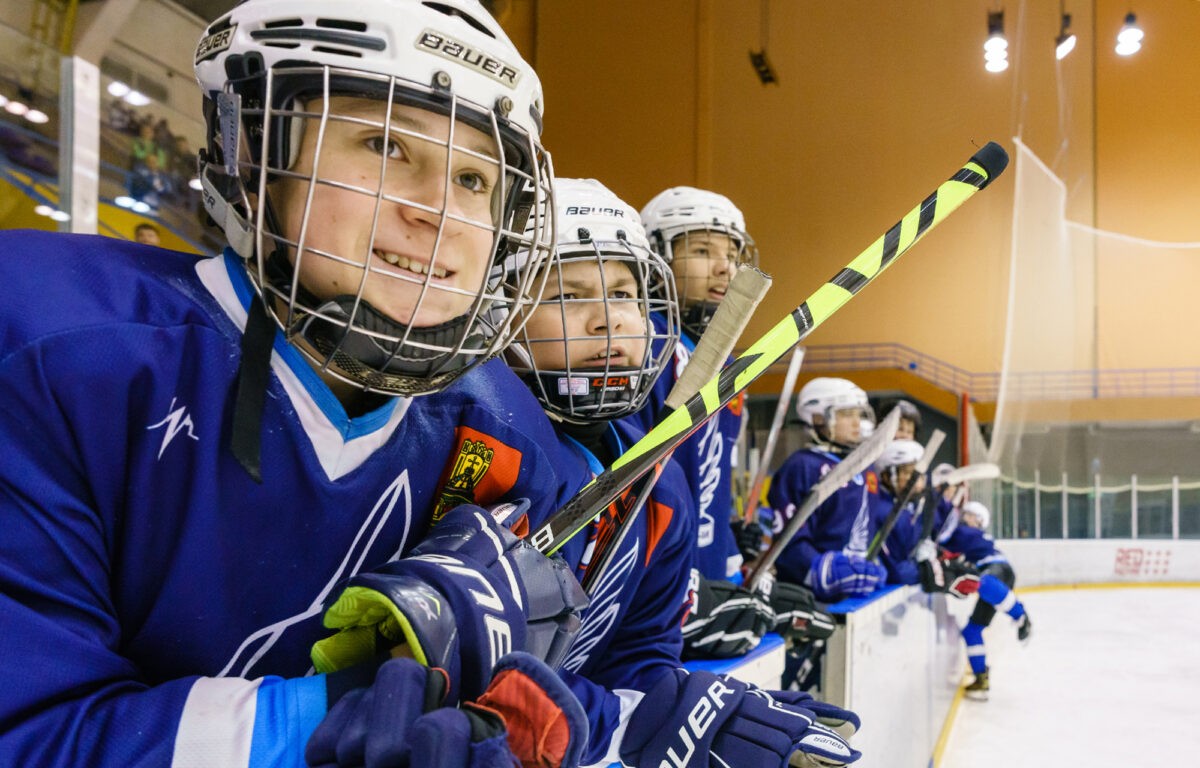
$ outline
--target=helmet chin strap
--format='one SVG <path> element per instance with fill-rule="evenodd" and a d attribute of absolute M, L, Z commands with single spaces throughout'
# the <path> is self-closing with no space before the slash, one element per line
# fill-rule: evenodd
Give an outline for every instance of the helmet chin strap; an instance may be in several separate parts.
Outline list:
<path fill-rule="evenodd" d="M 681 314 L 680 323 L 683 328 L 696 339 L 702 336 L 721 303 L 709 301 L 696 301 L 688 304 Z"/>
<path fill-rule="evenodd" d="M 337 296 L 319 306 L 319 315 L 309 315 L 300 322 L 298 332 L 316 350 L 325 355 L 347 375 L 358 379 L 338 361 L 344 357 L 371 371 L 422 378 L 429 377 L 448 368 L 462 367 L 478 355 L 454 350 L 461 347 L 478 345 L 482 338 L 462 337 L 471 315 L 465 314 L 438 325 L 427 327 L 412 327 L 396 322 L 365 302 L 359 301 L 356 309 L 354 296 Z M 398 338 L 403 341 L 385 341 L 360 330 Z M 362 375 L 361 383 L 368 386 L 370 373 Z"/>
<path fill-rule="evenodd" d="M 612 367 L 589 373 L 585 370 L 571 371 L 569 375 L 561 371 L 550 372 L 531 370 L 520 376 L 540 398 L 544 398 L 544 410 L 553 417 L 565 423 L 578 424 L 605 422 L 628 415 L 630 407 L 638 394 L 637 380 L 644 372 L 640 367 Z M 573 391 L 572 380 L 586 379 L 586 392 Z"/>

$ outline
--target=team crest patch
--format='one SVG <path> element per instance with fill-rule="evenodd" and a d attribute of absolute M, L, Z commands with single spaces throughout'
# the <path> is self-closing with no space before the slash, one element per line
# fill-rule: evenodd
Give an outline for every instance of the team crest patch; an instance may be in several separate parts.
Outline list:
<path fill-rule="evenodd" d="M 441 493 L 433 513 L 434 522 L 441 519 L 447 511 L 463 504 L 476 504 L 485 505 L 493 502 L 514 486 L 520 464 L 520 452 L 495 439 L 467 427 L 461 427 L 457 430 L 460 448 L 444 474 Z"/>
<path fill-rule="evenodd" d="M 865 472 L 865 479 L 868 492 L 872 494 L 878 494 L 878 478 L 876 474 L 872 469 Z"/>

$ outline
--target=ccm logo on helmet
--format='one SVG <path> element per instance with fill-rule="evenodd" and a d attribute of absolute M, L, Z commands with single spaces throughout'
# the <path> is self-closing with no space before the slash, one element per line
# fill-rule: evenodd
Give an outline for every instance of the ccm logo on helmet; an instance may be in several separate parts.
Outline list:
<path fill-rule="evenodd" d="M 448 36 L 430 29 L 425 29 L 416 42 L 416 46 L 433 52 L 445 58 L 459 62 L 480 72 L 503 84 L 515 88 L 521 76 L 520 72 L 507 64 Z"/>
<path fill-rule="evenodd" d="M 632 379 L 628 376 L 611 376 L 607 377 L 597 377 L 592 379 L 591 386 L 595 388 L 617 387 L 626 388 L 630 386 Z"/>

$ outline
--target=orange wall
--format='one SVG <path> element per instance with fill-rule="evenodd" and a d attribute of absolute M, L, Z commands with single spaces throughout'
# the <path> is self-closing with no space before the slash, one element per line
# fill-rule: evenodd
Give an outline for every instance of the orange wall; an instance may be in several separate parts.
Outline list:
<path fill-rule="evenodd" d="M 1058 2 L 1006 2 L 1011 68 L 991 75 L 981 67 L 987 11 L 1000 4 L 981 0 L 771 0 L 768 56 L 778 75 L 779 85 L 760 85 L 746 55 L 760 46 L 760 3 L 743 0 L 504 0 L 502 17 L 543 78 L 547 107 L 545 141 L 562 176 L 596 176 L 637 207 L 666 185 L 695 184 L 725 192 L 741 206 L 775 285 L 747 330 L 746 341 L 759 335 L 891 225 L 989 139 L 1011 146 L 1017 134 L 1067 183 L 1069 217 L 1083 223 L 1161 240 L 1200 240 L 1200 218 L 1193 213 L 1200 191 L 1200 155 L 1192 149 L 1200 131 L 1200 107 L 1193 84 L 1200 81 L 1200 2 L 1139 0 L 1136 10 L 1148 36 L 1142 54 L 1127 60 L 1112 54 L 1112 42 L 1128 5 L 1108 0 L 1093 3 L 1066 2 L 1081 44 L 1063 63 L 1053 60 Z M 972 372 L 1000 369 L 1006 307 L 1013 183 L 1012 171 L 958 212 L 813 335 L 809 343 L 901 342 Z M 1200 333 L 1194 333 L 1191 263 L 1170 262 L 1163 274 L 1119 256 L 1099 261 L 1101 366 L 1195 366 L 1200 364 Z M 1179 324 L 1164 334 L 1163 319 Z"/>

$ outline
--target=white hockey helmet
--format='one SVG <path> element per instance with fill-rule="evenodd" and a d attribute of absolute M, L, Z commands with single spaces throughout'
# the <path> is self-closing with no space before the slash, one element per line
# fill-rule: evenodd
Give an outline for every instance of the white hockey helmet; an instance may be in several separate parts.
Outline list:
<path fill-rule="evenodd" d="M 704 231 L 728 236 L 737 249 L 730 274 L 741 264 L 758 265 L 758 252 L 753 240 L 747 233 L 743 213 L 729 198 L 718 193 L 688 186 L 678 186 L 661 191 L 642 208 L 641 217 L 649 238 L 660 255 L 670 264 L 676 259 L 675 245 L 679 237 Z M 676 286 L 681 305 L 682 326 L 697 338 L 702 335 L 716 310 L 717 302 L 687 299 L 687 286 Z"/>
<path fill-rule="evenodd" d="M 607 421 L 641 410 L 655 382 L 673 358 L 678 334 L 678 309 L 669 267 L 650 247 L 637 211 L 595 179 L 558 178 L 555 182 L 556 254 L 545 269 L 549 274 L 544 296 L 535 312 L 559 311 L 562 325 L 551 323 L 552 328 L 568 329 L 570 313 L 585 312 L 590 304 L 599 312 L 597 327 L 579 341 L 596 340 L 602 331 L 610 347 L 636 342 L 645 349 L 637 365 L 616 366 L 606 359 L 600 365 L 572 366 L 568 352 L 573 337 L 564 338 L 561 330 L 553 336 L 540 337 L 526 324 L 509 351 L 510 367 L 524 379 L 549 414 L 576 423 Z M 572 296 L 585 288 L 564 286 L 562 266 L 590 262 L 600 280 L 600 296 Z M 605 265 L 623 263 L 634 278 L 636 288 L 608 289 Z M 565 364 L 550 366 L 537 364 L 539 348 L 561 348 Z M 617 313 L 629 318 L 634 312 L 641 322 L 620 330 L 609 318 Z M 662 328 L 651 322 L 652 313 L 661 316 Z M 508 264 L 517 266 L 522 254 L 518 253 Z"/>
<path fill-rule="evenodd" d="M 699 230 L 720 232 L 727 235 L 741 247 L 744 259 L 758 258 L 753 241 L 747 233 L 742 212 L 728 197 L 715 192 L 687 186 L 678 186 L 661 191 L 642 208 L 641 215 L 643 224 L 652 241 L 658 246 L 660 254 L 669 262 L 673 259 L 672 242 L 680 235 Z"/>
<path fill-rule="evenodd" d="M 367 390 L 403 395 L 435 391 L 507 345 L 523 312 L 494 310 L 530 304 L 530 280 L 518 280 L 519 291 L 495 281 L 503 270 L 485 270 L 477 285 L 447 287 L 433 277 L 454 269 L 445 265 L 450 230 L 468 227 L 492 239 L 489 257 L 495 264 L 520 247 L 534 254 L 524 268 L 534 273 L 553 248 L 550 161 L 540 143 L 543 107 L 540 80 L 500 27 L 476 0 L 359 0 L 350 4 L 325 0 L 247 0 L 208 26 L 195 52 L 195 72 L 204 97 L 208 139 L 200 158 L 204 206 L 240 255 L 268 313 L 317 369 Z M 419 271 L 387 268 L 397 254 L 379 252 L 376 240 L 397 210 L 419 213 L 437 224 L 437 239 L 408 263 L 426 262 Z M 318 230 L 329 230 L 327 214 L 314 211 L 313 196 L 330 192 L 361 195 L 361 209 L 366 212 L 362 244 L 335 251 L 320 242 Z M 334 160 L 321 161 L 330 129 L 360 127 L 366 140 L 380 145 L 377 170 L 365 179 L 347 179 Z M 409 144 L 432 156 L 440 152 L 444 175 L 437 197 L 418 199 L 390 185 L 407 159 Z M 317 297 L 299 278 L 302 260 L 321 260 L 359 270 L 359 285 L 340 286 L 345 295 Z M 406 324 L 366 302 L 363 290 L 403 284 L 416 285 L 412 322 Z M 479 211 L 464 213 L 449 201 L 459 187 L 480 182 L 452 175 L 450 164 L 467 159 L 491 183 Z M 306 185 L 309 194 L 298 223 L 283 224 L 272 196 L 280 180 Z M 422 323 L 422 310 L 453 294 L 457 319 Z M 340 114 L 329 103 L 338 97 L 379 101 L 375 112 Z M 423 110 L 439 117 L 428 127 L 404 120 L 404 110 Z M 303 144 L 312 144 L 311 170 L 299 171 Z"/>
<path fill-rule="evenodd" d="M 940 486 L 946 483 L 949 476 L 956 468 L 952 464 L 943 462 L 935 466 L 931 473 L 931 478 L 933 486 Z"/>
<path fill-rule="evenodd" d="M 889 472 L 899 467 L 917 463 L 925 451 L 921 444 L 913 440 L 900 439 L 892 441 L 884 450 L 876 462 L 876 469 L 882 473 Z"/>
<path fill-rule="evenodd" d="M 801 422 L 815 430 L 819 428 L 832 430 L 835 414 L 839 411 L 856 409 L 860 412 L 858 418 L 874 419 L 874 414 L 865 391 L 847 379 L 827 377 L 818 377 L 809 381 L 801 388 L 796 401 L 796 413 Z"/>
<path fill-rule="evenodd" d="M 972 515 L 976 517 L 979 523 L 977 527 L 983 530 L 988 530 L 990 523 L 990 510 L 981 502 L 973 500 L 965 502 L 962 506 L 961 511 L 964 521 L 967 515 Z"/>

